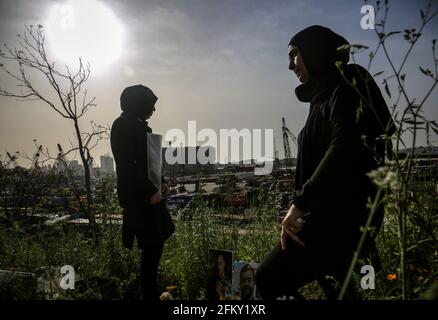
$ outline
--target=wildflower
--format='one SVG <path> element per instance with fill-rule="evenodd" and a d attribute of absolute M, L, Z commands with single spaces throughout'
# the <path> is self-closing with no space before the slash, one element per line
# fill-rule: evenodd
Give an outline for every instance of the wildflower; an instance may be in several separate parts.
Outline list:
<path fill-rule="evenodd" d="M 380 167 L 376 170 L 373 170 L 369 173 L 367 174 L 376 185 L 380 188 L 386 188 L 390 187 L 392 189 L 399 189 L 400 187 L 400 183 L 398 174 L 394 171 L 387 167 L 383 166 L 384 167 Z"/>
<path fill-rule="evenodd" d="M 395 274 L 388 274 L 387 277 L 387 279 L 391 281 L 396 279 L 397 277 L 397 275 Z"/>

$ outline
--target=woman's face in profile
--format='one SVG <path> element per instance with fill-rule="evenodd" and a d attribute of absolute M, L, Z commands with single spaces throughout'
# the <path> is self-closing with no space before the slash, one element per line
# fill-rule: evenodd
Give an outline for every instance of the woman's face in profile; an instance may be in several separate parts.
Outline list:
<path fill-rule="evenodd" d="M 145 117 L 146 120 L 150 118 L 153 114 L 156 109 L 155 110 L 155 106 L 153 106 L 151 111 L 150 112 L 146 114 L 146 119 Z"/>
<path fill-rule="evenodd" d="M 301 83 L 305 82 L 309 79 L 309 75 L 306 67 L 303 60 L 298 48 L 298 47 L 290 45 L 289 45 L 288 49 L 289 63 L 289 69 L 294 72 Z"/>
<path fill-rule="evenodd" d="M 224 274 L 225 266 L 225 261 L 223 255 L 219 255 L 218 258 L 217 264 L 217 268 L 218 274 Z"/>

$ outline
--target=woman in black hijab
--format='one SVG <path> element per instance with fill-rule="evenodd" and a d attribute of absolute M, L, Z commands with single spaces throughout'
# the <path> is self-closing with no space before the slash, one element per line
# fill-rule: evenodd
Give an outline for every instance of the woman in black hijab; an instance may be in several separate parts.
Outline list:
<path fill-rule="evenodd" d="M 264 299 L 274 299 L 282 296 L 300 298 L 297 288 L 317 279 L 329 297 L 334 299 L 337 293 L 325 280 L 326 275 L 332 276 L 342 284 L 361 234 L 360 227 L 364 226 L 369 213 L 366 205 L 369 197 L 373 199 L 377 191 L 366 173 L 382 164 L 385 158 L 386 140 L 378 139 L 383 135 L 391 136 L 395 129 L 390 113 L 378 87 L 367 71 L 359 65 L 347 65 L 349 59 L 348 42 L 341 36 L 322 26 L 311 26 L 296 34 L 289 43 L 289 69 L 294 72 L 302 84 L 294 90 L 299 101 L 311 103 L 308 118 L 298 137 L 298 152 L 293 203 L 283 221 L 280 241 L 264 259 L 256 275 L 256 283 Z M 383 208 L 379 207 L 372 225 L 379 229 L 383 218 Z M 375 248 L 373 239 L 369 237 L 362 253 L 367 255 Z"/>
<path fill-rule="evenodd" d="M 164 201 L 156 185 L 151 182 L 148 170 L 148 158 L 147 135 L 152 132 L 146 120 L 150 118 L 155 110 L 156 96 L 150 89 L 142 85 L 134 85 L 124 89 L 120 98 L 122 113 L 113 123 L 111 130 L 111 147 L 116 163 L 118 200 L 123 210 L 122 240 L 125 248 L 132 249 L 135 238 L 138 246 L 142 251 L 142 256 L 140 270 L 141 283 L 143 292 L 143 299 L 151 301 L 158 300 L 159 296 L 157 284 L 157 273 L 165 239 L 161 236 L 162 232 L 158 223 L 157 215 L 161 213 L 158 209 L 164 206 Z"/>

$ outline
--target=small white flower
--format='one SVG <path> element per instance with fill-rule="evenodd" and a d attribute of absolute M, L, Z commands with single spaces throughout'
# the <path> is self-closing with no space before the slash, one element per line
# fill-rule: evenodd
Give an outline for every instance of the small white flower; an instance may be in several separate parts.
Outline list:
<path fill-rule="evenodd" d="M 378 187 L 383 189 L 384 188 L 399 189 L 400 187 L 400 183 L 398 173 L 392 170 L 391 169 L 391 168 L 383 166 L 384 167 L 380 167 L 376 170 L 372 170 L 371 172 L 367 174 L 371 179 Z"/>

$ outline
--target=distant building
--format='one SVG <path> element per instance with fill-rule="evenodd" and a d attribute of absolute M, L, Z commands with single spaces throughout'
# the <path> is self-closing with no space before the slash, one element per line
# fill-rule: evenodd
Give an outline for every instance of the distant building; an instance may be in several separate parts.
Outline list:
<path fill-rule="evenodd" d="M 168 176 L 181 176 L 199 173 L 210 173 L 213 171 L 216 157 L 215 148 L 211 146 L 198 146 L 194 147 L 162 147 L 162 167 L 163 175 Z M 171 162 L 166 161 L 166 153 L 169 155 Z M 203 156 L 199 159 L 198 155 Z"/>
<path fill-rule="evenodd" d="M 438 147 L 436 146 L 424 147 L 426 146 L 420 146 L 415 148 L 413 152 L 413 156 L 416 158 L 427 158 L 429 157 L 434 158 L 438 158 Z M 401 158 L 405 158 L 408 154 L 411 154 L 412 150 L 412 148 L 407 148 L 405 149 L 400 149 L 398 153 Z"/>
<path fill-rule="evenodd" d="M 42 168 L 45 173 L 50 173 L 52 170 L 52 165 L 50 164 L 46 164 L 48 165 L 43 166 L 43 168 Z"/>
<path fill-rule="evenodd" d="M 70 169 L 74 176 L 83 176 L 84 174 L 84 167 L 80 164 L 79 164 L 78 160 L 73 160 L 68 163 L 68 168 Z"/>
<path fill-rule="evenodd" d="M 114 163 L 113 158 L 108 154 L 106 154 L 101 156 L 100 155 L 101 172 L 107 174 L 113 174 L 114 172 Z"/>
<path fill-rule="evenodd" d="M 53 169 L 56 173 L 60 173 L 66 171 L 67 167 L 65 162 L 58 159 L 54 164 Z"/>

